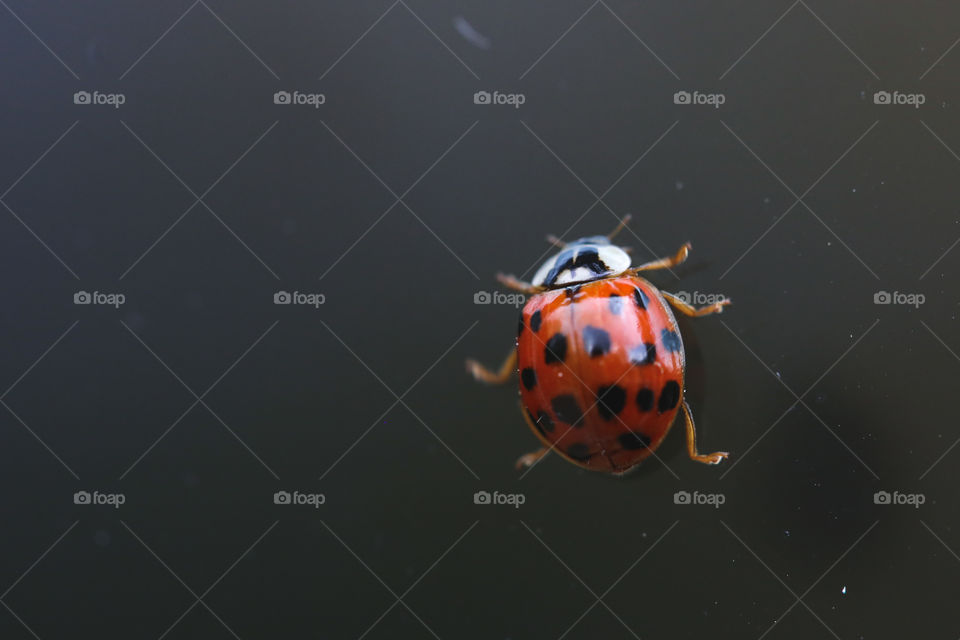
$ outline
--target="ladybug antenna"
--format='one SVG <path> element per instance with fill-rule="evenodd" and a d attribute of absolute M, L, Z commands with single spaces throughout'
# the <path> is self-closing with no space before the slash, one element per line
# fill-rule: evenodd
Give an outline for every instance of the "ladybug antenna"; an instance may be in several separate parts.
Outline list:
<path fill-rule="evenodd" d="M 546 235 L 546 240 L 551 244 L 561 249 L 567 246 L 565 242 L 561 240 L 553 234 Z"/>
<path fill-rule="evenodd" d="M 612 240 L 621 230 L 627 226 L 632 218 L 632 214 L 626 214 L 614 230 L 607 235 L 608 240 Z"/>

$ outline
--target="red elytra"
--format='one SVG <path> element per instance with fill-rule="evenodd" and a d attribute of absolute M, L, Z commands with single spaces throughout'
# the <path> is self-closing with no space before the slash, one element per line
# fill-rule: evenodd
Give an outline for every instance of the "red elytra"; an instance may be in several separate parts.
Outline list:
<path fill-rule="evenodd" d="M 491 372 L 475 361 L 468 360 L 468 370 L 480 381 L 503 384 L 517 370 L 525 420 L 545 447 L 519 458 L 517 467 L 533 465 L 550 450 L 587 469 L 617 473 L 627 472 L 658 449 L 679 412 L 684 412 L 688 454 L 692 460 L 715 465 L 728 456 L 726 452 L 699 454 L 696 449 L 694 423 L 684 396 L 684 347 L 670 304 L 686 315 L 699 316 L 721 312 L 728 299 L 697 309 L 636 275 L 641 271 L 673 267 L 686 259 L 690 246 L 686 245 L 674 256 L 631 268 L 624 250 L 608 242 L 628 218 L 610 235 L 585 238 L 567 244 L 551 238 L 562 250 L 543 265 L 531 284 L 506 276 L 497 276 L 503 284 L 531 296 L 522 310 L 516 347 L 498 372 Z"/>

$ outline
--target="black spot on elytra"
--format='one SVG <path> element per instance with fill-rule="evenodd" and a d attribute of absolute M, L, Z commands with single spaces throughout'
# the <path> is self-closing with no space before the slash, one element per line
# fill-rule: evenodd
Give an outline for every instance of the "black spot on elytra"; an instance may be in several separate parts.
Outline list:
<path fill-rule="evenodd" d="M 636 365 L 645 365 L 654 363 L 656 360 L 656 348 L 654 343 L 643 343 L 630 349 L 629 356 L 631 364 Z"/>
<path fill-rule="evenodd" d="M 645 293 L 639 288 L 635 288 L 633 294 L 634 299 L 637 306 L 640 310 L 645 310 L 649 301 Z"/>
<path fill-rule="evenodd" d="M 599 357 L 604 355 L 609 352 L 611 344 L 610 336 L 608 332 L 602 329 L 592 326 L 588 326 L 583 329 L 583 334 L 584 347 L 590 357 Z"/>
<path fill-rule="evenodd" d="M 623 448 L 627 450 L 636 450 L 649 448 L 651 442 L 650 438 L 642 434 L 634 432 L 622 433 L 618 438 L 618 441 Z"/>
<path fill-rule="evenodd" d="M 618 315 L 621 313 L 623 306 L 623 302 L 621 297 L 619 293 L 615 293 L 610 296 L 608 303 L 611 313 Z"/>
<path fill-rule="evenodd" d="M 533 389 L 537 383 L 537 377 L 534 368 L 524 368 L 521 372 L 521 379 L 525 387 L 528 391 Z"/>
<path fill-rule="evenodd" d="M 663 329 L 661 332 L 661 341 L 666 349 L 671 352 L 679 352 L 682 348 L 682 342 L 679 334 L 675 331 L 668 329 Z"/>
<path fill-rule="evenodd" d="M 573 443 L 566 450 L 567 455 L 572 458 L 579 461 L 587 461 L 591 456 L 588 445 L 581 443 Z"/>
<path fill-rule="evenodd" d="M 626 403 L 626 391 L 621 387 L 617 385 L 599 387 L 597 394 L 598 398 L 598 402 L 597 406 L 602 418 L 606 420 L 611 420 L 623 410 Z"/>
<path fill-rule="evenodd" d="M 582 415 L 582 411 L 575 397 L 570 394 L 563 394 L 553 398 L 551 402 L 551 406 L 558 420 L 576 427 L 581 426 Z"/>
<path fill-rule="evenodd" d="M 546 438 L 546 434 L 554 429 L 553 422 L 549 415 L 540 411 L 536 417 L 528 408 L 527 413 L 533 426 L 540 434 Z"/>
<path fill-rule="evenodd" d="M 530 329 L 536 334 L 539 330 L 541 325 L 542 317 L 541 311 L 537 310 L 531 315 L 530 320 Z"/>
<path fill-rule="evenodd" d="M 535 424 L 537 424 L 538 428 L 541 428 L 541 432 L 545 431 L 548 432 L 552 432 L 554 429 L 554 423 L 552 419 L 548 413 L 542 411 L 538 413 L 538 415 Z"/>
<path fill-rule="evenodd" d="M 557 333 L 547 340 L 545 352 L 545 360 L 546 364 L 559 363 L 565 360 L 567 349 L 567 340 L 565 335 L 561 333 Z"/>
<path fill-rule="evenodd" d="M 661 391 L 657 406 L 658 412 L 662 413 L 670 410 L 676 407 L 680 398 L 680 385 L 675 381 L 671 380 L 666 383 Z"/>
<path fill-rule="evenodd" d="M 654 403 L 654 394 L 652 390 L 648 388 L 641 388 L 636 395 L 636 404 L 640 411 L 647 412 L 652 410 Z"/>

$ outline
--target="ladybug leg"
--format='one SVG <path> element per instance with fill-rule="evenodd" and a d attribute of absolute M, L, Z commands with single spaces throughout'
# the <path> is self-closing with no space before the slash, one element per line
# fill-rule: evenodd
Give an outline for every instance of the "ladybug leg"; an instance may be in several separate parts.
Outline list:
<path fill-rule="evenodd" d="M 547 446 L 526 454 L 517 459 L 514 467 L 519 470 L 533 466 L 535 464 L 551 450 Z"/>
<path fill-rule="evenodd" d="M 647 263 L 631 269 L 627 272 L 635 274 L 644 271 L 662 269 L 668 269 L 682 263 L 686 260 L 692 245 L 688 242 L 681 247 L 675 255 Z"/>
<path fill-rule="evenodd" d="M 540 286 L 536 286 L 518 279 L 515 276 L 498 273 L 496 277 L 499 282 L 508 288 L 521 292 L 528 295 L 532 295 L 543 291 L 544 287 Z"/>
<path fill-rule="evenodd" d="M 699 317 L 716 313 L 722 313 L 723 307 L 732 303 L 732 301 L 725 299 L 711 305 L 698 308 L 692 306 L 676 296 L 666 292 L 660 291 L 664 298 L 677 310 L 687 316 L 694 317 Z"/>
<path fill-rule="evenodd" d="M 514 347 L 497 372 L 488 369 L 474 359 L 468 359 L 466 362 L 467 371 L 477 380 L 489 384 L 504 384 L 510 379 L 511 375 L 516 369 L 517 353 Z"/>
<path fill-rule="evenodd" d="M 683 402 L 683 408 L 686 424 L 686 433 L 688 454 L 691 459 L 702 463 L 714 465 L 717 464 L 730 455 L 726 452 L 716 452 L 708 454 L 698 454 L 696 446 L 696 432 L 694 423 L 689 406 L 685 400 Z"/>
<path fill-rule="evenodd" d="M 632 218 L 632 214 L 626 214 L 620 221 L 616 228 L 607 235 L 607 239 L 611 240 L 624 228 L 628 225 Z"/>
<path fill-rule="evenodd" d="M 565 248 L 567 246 L 565 242 L 561 240 L 556 236 L 552 234 L 546 236 L 547 242 L 561 249 Z"/>

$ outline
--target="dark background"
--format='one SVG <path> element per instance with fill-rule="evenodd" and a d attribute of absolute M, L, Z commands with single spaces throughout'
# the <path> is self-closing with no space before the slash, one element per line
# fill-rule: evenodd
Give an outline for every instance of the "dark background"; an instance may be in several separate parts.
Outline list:
<path fill-rule="evenodd" d="M 4 522 L 0 536 L 0 638 L 703 638 L 884 638 L 905 636 L 921 623 L 930 637 L 958 636 L 957 473 L 956 426 L 958 264 L 960 133 L 957 123 L 960 11 L 943 3 L 850 3 L 420 2 L 295 2 L 41 3 L 7 0 L 1 4 L 0 305 L 0 474 Z M 688 395 L 699 423 L 701 450 L 733 453 L 719 468 L 688 462 L 679 428 L 639 471 L 621 479 L 586 472 L 553 456 L 521 477 L 512 461 L 537 445 L 517 411 L 515 389 L 478 386 L 463 371 L 468 355 L 496 366 L 513 343 L 517 311 L 510 305 L 474 305 L 474 293 L 493 290 L 498 269 L 530 278 L 550 232 L 570 237 L 608 232 L 628 212 L 635 222 L 621 237 L 641 262 L 694 243 L 689 263 L 651 278 L 666 290 L 725 294 L 736 302 L 723 315 L 682 323 L 689 356 Z M 325 494 L 322 508 L 273 504 L 278 490 Z M 321 307 L 272 304 L 278 290 L 323 293 Z M 80 290 L 125 294 L 121 308 L 72 303 Z M 322 107 L 273 104 L 279 90 L 325 94 Z M 478 490 L 524 494 L 522 507 L 473 504 Z M 473 104 L 480 90 L 525 94 L 522 107 Z M 122 107 L 73 104 L 80 90 L 124 94 Z M 722 107 L 674 104 L 680 90 L 724 94 Z M 880 90 L 924 94 L 922 107 L 873 103 Z M 74 504 L 73 493 L 123 493 L 122 507 Z M 721 508 L 673 503 L 680 490 L 725 496 Z M 924 496 L 922 507 L 874 504 L 877 490 Z M 922 306 L 873 304 L 877 291 L 925 295 Z"/>

